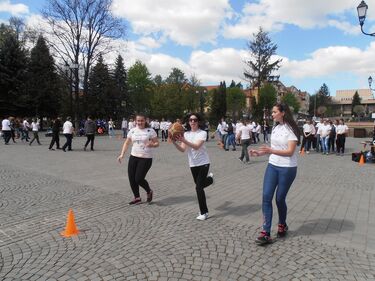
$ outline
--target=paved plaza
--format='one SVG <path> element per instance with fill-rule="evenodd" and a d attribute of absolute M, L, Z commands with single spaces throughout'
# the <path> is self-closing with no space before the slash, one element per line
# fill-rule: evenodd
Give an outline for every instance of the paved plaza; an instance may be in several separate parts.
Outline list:
<path fill-rule="evenodd" d="M 48 151 L 49 138 L 41 137 L 42 146 L 31 146 L 20 143 L 0 146 L 0 280 L 196 280 L 209 281 L 248 280 L 375 280 L 375 164 L 360 166 L 351 160 L 351 153 L 361 149 L 360 139 L 348 138 L 346 155 L 342 157 L 333 155 L 325 156 L 315 153 L 299 157 L 298 174 L 287 198 L 289 233 L 287 239 L 279 239 L 263 248 L 254 243 L 262 222 L 261 209 L 261 198 L 263 177 L 268 157 L 252 159 L 249 165 L 242 164 L 238 159 L 240 151 L 222 151 L 213 140 L 207 143 L 215 185 L 206 189 L 210 219 L 198 222 L 195 218 L 199 210 L 192 178 L 187 161 L 187 155 L 177 151 L 172 144 L 161 142 L 154 155 L 153 165 L 147 177 L 154 192 L 154 203 L 131 206 L 127 204 L 132 198 L 127 175 L 127 162 L 119 165 L 116 160 L 123 141 L 117 138 L 97 137 L 95 151 L 83 151 L 84 138 L 73 138 L 73 152 Z M 59 234 L 64 228 L 69 207 L 73 209 L 80 234 L 72 238 L 64 238 Z M 274 208 L 273 237 L 276 231 L 277 212 Z"/>

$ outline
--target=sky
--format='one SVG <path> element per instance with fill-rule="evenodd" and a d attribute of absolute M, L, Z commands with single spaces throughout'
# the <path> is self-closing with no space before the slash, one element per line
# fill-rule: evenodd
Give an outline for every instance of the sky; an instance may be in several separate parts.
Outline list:
<path fill-rule="evenodd" d="M 294 86 L 313 95 L 325 82 L 333 97 L 337 90 L 368 88 L 368 76 L 375 76 L 375 37 L 365 35 L 361 33 L 356 8 L 361 0 L 316 0 L 312 1 L 290 0 L 260 0 L 256 1 L 230 0 L 113 0 L 113 12 L 115 16 L 121 18 L 126 26 L 126 35 L 115 43 L 116 49 L 105 57 L 107 63 L 111 64 L 118 55 L 123 55 L 127 69 L 138 59 L 146 65 L 153 76 L 160 74 L 163 78 L 167 77 L 173 67 L 181 69 L 189 79 L 193 74 L 199 79 L 202 85 L 215 85 L 224 80 L 229 84 L 233 80 L 247 86 L 248 82 L 244 78 L 245 62 L 249 55 L 247 44 L 258 30 L 260 26 L 269 33 L 270 40 L 277 45 L 276 58 L 282 58 L 281 68 L 274 75 L 280 75 L 280 80 L 287 86 Z M 41 24 L 40 10 L 46 6 L 48 0 L 0 0 L 0 22 L 6 22 L 12 16 L 22 17 L 31 26 Z M 375 33 L 375 0 L 366 0 L 369 7 L 363 30 Z"/>

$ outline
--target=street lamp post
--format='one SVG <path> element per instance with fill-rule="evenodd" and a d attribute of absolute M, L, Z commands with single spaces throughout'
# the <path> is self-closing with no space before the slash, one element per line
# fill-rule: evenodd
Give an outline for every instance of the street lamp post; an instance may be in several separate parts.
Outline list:
<path fill-rule="evenodd" d="M 361 29 L 362 33 L 366 35 L 373 36 L 375 36 L 375 32 L 373 33 L 368 33 L 363 30 L 363 27 L 366 17 L 368 6 L 365 2 L 365 1 L 362 0 L 360 4 L 358 5 L 357 10 L 359 22 Z"/>

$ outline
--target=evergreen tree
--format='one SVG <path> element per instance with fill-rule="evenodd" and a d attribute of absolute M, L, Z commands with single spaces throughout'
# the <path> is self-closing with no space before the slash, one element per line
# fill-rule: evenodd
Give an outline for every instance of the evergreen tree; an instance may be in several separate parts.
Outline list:
<path fill-rule="evenodd" d="M 360 97 L 358 93 L 358 92 L 357 90 L 353 96 L 352 101 L 351 111 L 352 113 L 350 114 L 354 115 L 353 114 L 357 115 L 357 114 L 354 110 L 355 106 L 360 105 L 361 105 L 361 101 Z"/>
<path fill-rule="evenodd" d="M 124 64 L 122 56 L 118 54 L 115 64 L 115 69 L 113 75 L 115 86 L 115 108 L 116 116 L 113 116 L 119 120 L 120 118 L 125 116 L 129 116 L 133 110 L 131 105 L 127 87 L 127 73 Z"/>
<path fill-rule="evenodd" d="M 54 64 L 54 60 L 43 36 L 40 35 L 35 46 L 31 51 L 29 67 L 29 72 L 27 84 L 28 92 L 30 96 L 30 109 L 34 116 L 45 117 L 50 117 L 57 116 L 60 108 L 60 102 L 61 98 L 57 75 Z"/>
<path fill-rule="evenodd" d="M 245 70 L 244 75 L 249 81 L 252 87 L 256 87 L 260 88 L 264 82 L 267 82 L 271 76 L 272 72 L 280 68 L 281 59 L 278 59 L 272 62 L 271 63 L 272 56 L 276 54 L 277 45 L 273 43 L 266 32 L 260 27 L 258 33 L 253 35 L 254 38 L 248 42 L 248 46 L 251 58 L 245 63 L 249 68 Z"/>
<path fill-rule="evenodd" d="M 0 24 L 0 29 L 0 115 L 5 115 L 9 114 L 14 115 L 25 115 L 29 112 L 27 110 L 30 100 L 29 96 L 26 93 L 26 89 L 25 84 L 27 72 L 27 64 L 28 60 L 26 51 L 21 43 L 17 38 L 16 32 L 4 24 Z"/>
<path fill-rule="evenodd" d="M 103 58 L 100 54 L 97 64 L 92 68 L 92 72 L 90 74 L 90 79 L 88 95 L 86 97 L 86 104 L 87 106 L 86 113 L 94 117 L 105 118 L 112 117 L 116 113 L 115 110 L 116 107 L 114 95 L 114 83 L 110 75 L 108 67 L 105 63 Z"/>

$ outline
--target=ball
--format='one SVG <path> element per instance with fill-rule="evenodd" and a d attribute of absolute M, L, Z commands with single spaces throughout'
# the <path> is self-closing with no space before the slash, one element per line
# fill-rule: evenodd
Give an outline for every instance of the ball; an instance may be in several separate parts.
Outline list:
<path fill-rule="evenodd" d="M 183 135 L 185 131 L 184 127 L 180 123 L 176 122 L 172 124 L 168 131 L 169 138 L 174 139 L 175 139 L 179 136 L 181 136 Z"/>

